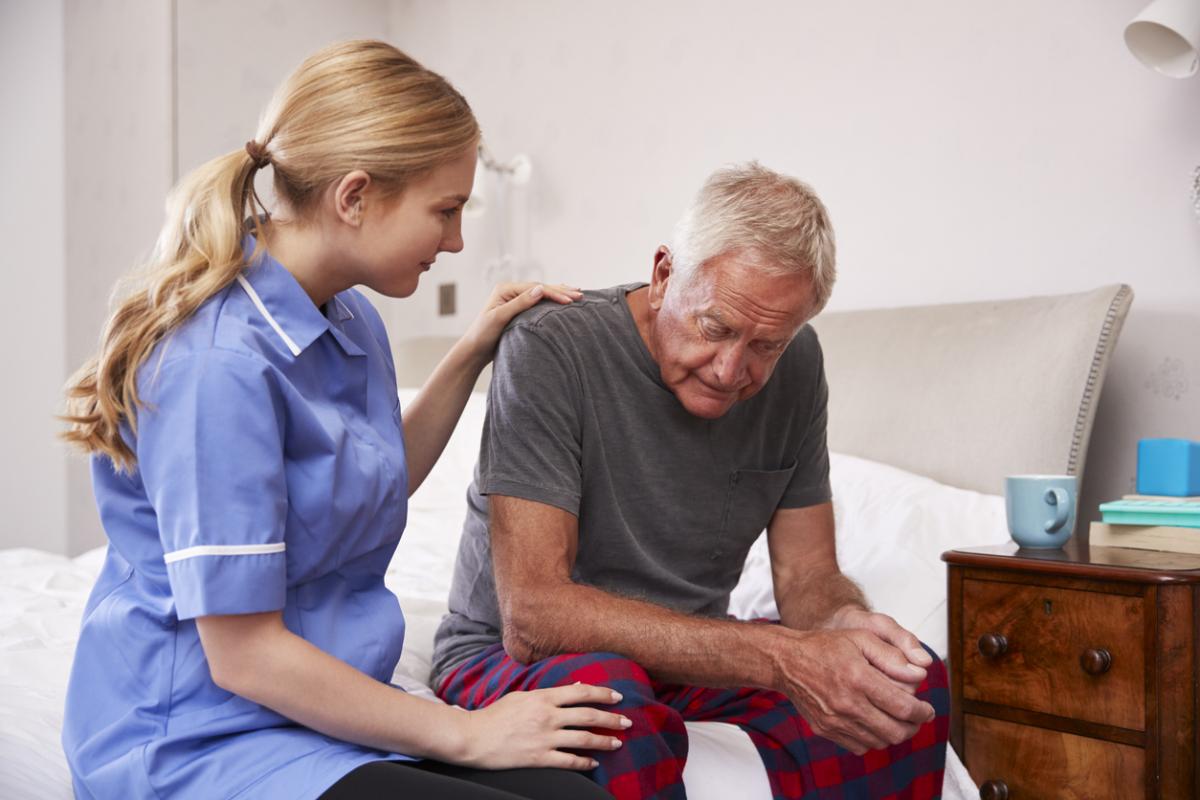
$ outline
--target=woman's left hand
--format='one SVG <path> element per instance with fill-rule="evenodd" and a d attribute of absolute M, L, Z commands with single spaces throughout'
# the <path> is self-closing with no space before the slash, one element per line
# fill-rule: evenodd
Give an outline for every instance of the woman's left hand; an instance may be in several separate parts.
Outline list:
<path fill-rule="evenodd" d="M 492 292 L 484 308 L 468 329 L 464 336 L 471 349 L 485 364 L 491 361 L 501 334 L 508 323 L 518 314 L 546 299 L 566 305 L 583 297 L 582 291 L 576 288 L 558 284 L 528 283 L 505 283 L 497 286 Z"/>

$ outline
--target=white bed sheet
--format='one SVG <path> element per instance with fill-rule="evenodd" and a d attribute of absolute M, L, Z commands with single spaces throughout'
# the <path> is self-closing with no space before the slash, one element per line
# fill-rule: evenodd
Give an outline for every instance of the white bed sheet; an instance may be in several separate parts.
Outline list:
<path fill-rule="evenodd" d="M 833 476 L 839 525 L 839 557 L 847 572 L 863 583 L 875 607 L 893 614 L 945 656 L 945 578 L 939 552 L 952 546 L 1003 541 L 1003 499 L 950 488 L 892 468 L 843 456 L 834 456 Z M 60 739 L 65 688 L 82 610 L 104 557 L 101 548 L 71 559 L 35 550 L 0 550 L 0 765 L 0 798 L 70 798 L 72 793 Z M 467 480 L 473 467 L 483 415 L 482 398 L 474 398 L 448 450 L 410 505 L 409 525 L 386 579 L 404 609 L 407 627 L 405 648 L 394 679 L 399 686 L 435 700 L 428 686 L 433 633 L 444 611 L 464 509 Z M 684 778 L 691 800 L 770 798 L 765 772 L 748 737 L 737 727 L 718 723 L 689 723 L 690 752 Z M 774 607 L 764 543 L 757 543 L 733 599 L 733 611 L 741 616 L 770 616 Z M 978 797 L 978 792 L 955 753 L 949 752 L 944 798 Z"/>
<path fill-rule="evenodd" d="M 73 796 L 60 740 L 65 689 L 82 609 L 104 556 L 101 548 L 72 560 L 34 549 L 0 550 L 0 716 L 0 797 L 13 799 L 66 800 Z M 769 786 L 750 739 L 737 727 L 719 723 L 689 723 L 690 754 L 684 774 L 691 800 L 714 800 L 770 798 Z M 395 678 L 397 685 L 436 701 L 431 691 L 417 676 L 428 674 L 434 628 L 445 609 L 444 593 L 439 597 L 426 569 L 439 561 L 437 553 L 407 547 L 401 551 L 407 561 L 389 573 L 388 582 L 399 593 L 407 621 L 406 648 Z M 979 795 L 951 750 L 944 798 L 971 798 Z"/>

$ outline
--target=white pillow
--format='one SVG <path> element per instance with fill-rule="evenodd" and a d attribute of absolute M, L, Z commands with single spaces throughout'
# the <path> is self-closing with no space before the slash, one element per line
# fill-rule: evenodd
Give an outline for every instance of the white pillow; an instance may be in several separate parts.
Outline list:
<path fill-rule="evenodd" d="M 946 569 L 940 557 L 944 551 L 957 547 L 999 544 L 1008 541 L 1003 498 L 943 485 L 929 478 L 856 457 L 834 453 L 830 457 L 839 564 L 843 572 L 860 584 L 873 608 L 893 617 L 945 659 L 948 647 L 946 608 Z M 752 547 L 739 583 L 732 594 L 730 612 L 740 618 L 777 618 L 765 534 Z"/>

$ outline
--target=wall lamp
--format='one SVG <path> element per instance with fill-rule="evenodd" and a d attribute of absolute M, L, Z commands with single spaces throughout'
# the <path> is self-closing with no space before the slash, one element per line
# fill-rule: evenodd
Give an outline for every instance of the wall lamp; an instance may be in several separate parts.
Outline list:
<path fill-rule="evenodd" d="M 1175 78 L 1185 78 L 1197 73 L 1200 42 L 1200 0 L 1153 0 L 1125 28 L 1124 36 L 1128 49 L 1146 66 L 1164 75 Z"/>

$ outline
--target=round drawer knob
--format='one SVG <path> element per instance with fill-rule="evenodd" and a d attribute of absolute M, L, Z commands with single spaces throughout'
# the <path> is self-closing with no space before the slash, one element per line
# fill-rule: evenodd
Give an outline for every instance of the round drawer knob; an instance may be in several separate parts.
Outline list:
<path fill-rule="evenodd" d="M 980 788 L 980 796 L 981 800 L 1008 800 L 1009 796 L 1009 790 L 1005 782 L 999 779 L 991 779 L 984 782 Z"/>
<path fill-rule="evenodd" d="M 1098 676 L 1103 674 L 1108 671 L 1111 666 L 1112 660 L 1111 654 L 1107 649 L 1099 648 L 1092 648 L 1084 651 L 1080 657 L 1080 664 L 1082 669 L 1087 673 L 1094 676 Z"/>
<path fill-rule="evenodd" d="M 1006 637 L 1001 634 L 995 633 L 987 633 L 980 637 L 977 644 L 980 654 L 986 658 L 991 659 L 999 658 L 1007 651 L 1008 643 Z"/>

